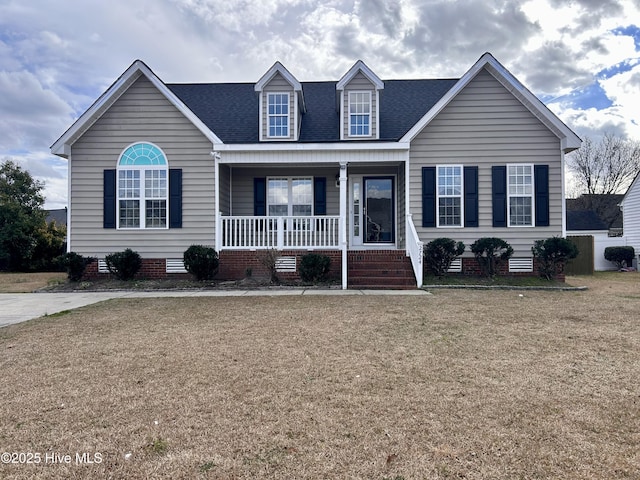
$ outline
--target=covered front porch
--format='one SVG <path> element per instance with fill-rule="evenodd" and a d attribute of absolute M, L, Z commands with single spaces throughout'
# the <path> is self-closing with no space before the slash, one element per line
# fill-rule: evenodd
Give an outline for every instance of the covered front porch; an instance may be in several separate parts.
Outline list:
<path fill-rule="evenodd" d="M 420 253 L 412 261 L 415 283 L 420 287 L 422 276 L 422 249 L 406 211 L 406 163 L 398 161 L 372 162 L 278 162 L 267 165 L 262 163 L 240 162 L 232 157 L 225 162 L 226 155 L 216 159 L 216 200 L 218 207 L 216 222 L 216 249 L 220 252 L 274 250 L 288 252 L 326 251 L 333 254 L 340 251 L 342 288 L 349 286 L 349 273 L 358 271 L 351 264 L 363 256 L 349 256 L 349 252 L 401 252 L 405 257 L 411 253 Z"/>

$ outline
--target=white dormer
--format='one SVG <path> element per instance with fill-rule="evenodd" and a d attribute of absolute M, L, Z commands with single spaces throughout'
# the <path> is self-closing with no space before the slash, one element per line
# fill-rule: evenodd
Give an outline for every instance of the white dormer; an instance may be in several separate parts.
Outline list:
<path fill-rule="evenodd" d="M 255 91 L 259 93 L 259 141 L 298 141 L 301 117 L 305 110 L 303 93 L 301 84 L 280 62 L 276 62 L 255 85 Z"/>
<path fill-rule="evenodd" d="M 379 139 L 379 91 L 384 89 L 384 84 L 376 74 L 359 59 L 340 80 L 336 86 L 339 100 L 340 122 L 340 140 L 368 140 Z"/>

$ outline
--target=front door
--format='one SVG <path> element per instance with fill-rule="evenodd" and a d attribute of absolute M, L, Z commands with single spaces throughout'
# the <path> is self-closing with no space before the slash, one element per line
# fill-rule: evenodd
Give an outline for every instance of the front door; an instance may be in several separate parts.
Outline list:
<path fill-rule="evenodd" d="M 363 177 L 363 192 L 364 196 L 363 207 L 363 239 L 364 243 L 371 243 L 375 244 L 395 242 L 394 187 L 394 177 Z"/>
<path fill-rule="evenodd" d="M 349 196 L 350 204 L 349 211 L 350 245 L 356 247 L 365 244 L 391 244 L 395 242 L 395 200 L 394 177 L 386 176 L 375 176 L 365 177 L 351 175 L 349 179 Z"/>

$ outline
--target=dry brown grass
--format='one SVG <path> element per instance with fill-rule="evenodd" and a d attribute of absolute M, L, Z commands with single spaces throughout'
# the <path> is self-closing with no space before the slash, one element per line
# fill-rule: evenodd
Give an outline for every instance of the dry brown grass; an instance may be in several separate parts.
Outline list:
<path fill-rule="evenodd" d="M 0 329 L 0 448 L 10 452 L 101 453 L 104 462 L 92 465 L 0 465 L 0 478 L 360 478 L 375 479 L 520 478 L 605 479 L 640 478 L 640 273 L 601 277 L 569 279 L 575 285 L 589 283 L 589 292 L 439 291 L 428 297 L 289 297 L 141 299 L 112 301 L 61 315 Z"/>
<path fill-rule="evenodd" d="M 52 284 L 65 282 L 67 276 L 66 273 L 56 272 L 40 272 L 36 273 L 0 273 L 0 293 L 26 293 L 34 291 Z"/>

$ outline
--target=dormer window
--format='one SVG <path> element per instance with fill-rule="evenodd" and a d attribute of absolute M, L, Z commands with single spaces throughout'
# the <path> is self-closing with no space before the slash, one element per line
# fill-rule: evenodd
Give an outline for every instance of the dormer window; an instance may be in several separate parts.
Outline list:
<path fill-rule="evenodd" d="M 289 138 L 289 93 L 268 93 L 268 138 Z"/>
<path fill-rule="evenodd" d="M 380 91 L 384 89 L 384 84 L 360 59 L 351 68 L 336 84 L 337 97 L 338 101 L 336 106 L 339 112 L 340 130 L 340 140 L 360 140 L 364 141 L 380 138 Z"/>
<path fill-rule="evenodd" d="M 259 94 L 259 141 L 297 141 L 302 118 L 306 110 L 301 84 L 280 62 L 276 62 L 269 70 L 256 84 L 254 88 Z"/>
<path fill-rule="evenodd" d="M 349 92 L 349 136 L 371 136 L 371 92 Z"/>

